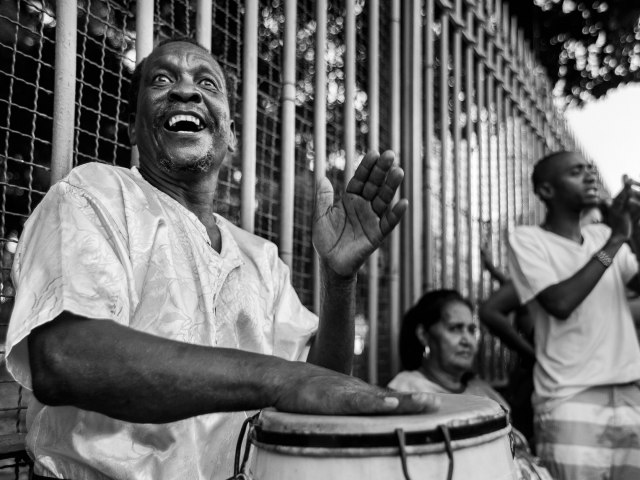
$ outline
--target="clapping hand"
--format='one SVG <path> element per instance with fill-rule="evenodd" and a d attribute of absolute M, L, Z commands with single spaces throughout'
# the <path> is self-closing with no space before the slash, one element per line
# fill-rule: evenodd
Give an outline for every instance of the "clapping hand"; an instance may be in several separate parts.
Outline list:
<path fill-rule="evenodd" d="M 346 188 L 346 192 L 339 201 L 334 203 L 334 191 L 328 179 L 324 178 L 317 187 L 316 204 L 314 216 L 313 241 L 315 248 L 325 265 L 339 275 L 347 277 L 355 275 L 370 254 L 378 248 L 387 234 L 397 225 L 408 206 L 408 201 L 403 199 L 394 204 L 394 196 L 405 174 L 400 167 L 394 164 L 394 153 L 387 150 L 380 155 L 376 152 L 370 152 L 366 154 Z"/>
<path fill-rule="evenodd" d="M 608 223 L 612 230 L 612 234 L 619 235 L 625 239 L 629 239 L 640 218 L 640 193 L 632 187 L 639 184 L 625 175 L 623 178 L 623 188 L 618 195 L 614 198 L 608 211 Z"/>

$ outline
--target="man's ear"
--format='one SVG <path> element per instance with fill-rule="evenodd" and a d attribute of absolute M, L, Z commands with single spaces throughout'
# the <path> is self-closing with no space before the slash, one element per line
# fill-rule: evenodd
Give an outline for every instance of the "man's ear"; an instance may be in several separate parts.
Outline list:
<path fill-rule="evenodd" d="M 538 186 L 537 193 L 541 200 L 545 201 L 550 199 L 554 196 L 555 192 L 553 185 L 549 182 L 543 182 Z"/>
<path fill-rule="evenodd" d="M 131 113 L 129 116 L 128 132 L 129 136 L 130 143 L 132 146 L 137 144 L 136 138 L 136 134 L 135 123 L 136 118 L 135 114 Z"/>
<path fill-rule="evenodd" d="M 231 119 L 229 123 L 228 136 L 229 134 L 228 143 L 228 151 L 230 152 L 234 152 L 236 148 L 237 144 L 237 140 L 235 128 L 235 122 Z"/>

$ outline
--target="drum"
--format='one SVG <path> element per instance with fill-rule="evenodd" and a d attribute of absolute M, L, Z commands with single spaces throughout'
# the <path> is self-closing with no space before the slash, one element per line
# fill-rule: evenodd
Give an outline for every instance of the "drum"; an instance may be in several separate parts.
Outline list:
<path fill-rule="evenodd" d="M 498 403 L 482 397 L 442 394 L 440 411 L 429 414 L 394 416 L 330 416 L 289 414 L 267 409 L 260 414 L 249 435 L 250 454 L 245 478 L 260 480 L 325 480 L 329 479 L 416 480 L 506 480 L 517 479 L 507 415 Z"/>

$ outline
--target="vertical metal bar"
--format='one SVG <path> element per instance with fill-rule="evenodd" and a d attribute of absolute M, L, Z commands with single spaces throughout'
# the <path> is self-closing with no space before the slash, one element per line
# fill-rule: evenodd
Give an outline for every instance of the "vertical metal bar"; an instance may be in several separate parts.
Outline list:
<path fill-rule="evenodd" d="M 422 235 L 424 222 L 423 213 L 423 168 L 421 152 L 422 120 L 421 100 L 422 96 L 422 67 L 423 63 L 421 37 L 421 27 L 422 17 L 420 0 L 412 1 L 413 10 L 412 15 L 411 30 L 413 46 L 412 53 L 412 80 L 411 91 L 413 108 L 412 113 L 411 158 L 413 166 L 410 179 L 412 192 L 411 200 L 413 207 L 410 211 L 413 225 L 412 234 L 412 256 L 414 264 L 412 282 L 413 289 L 411 301 L 415 302 L 421 295 L 424 287 L 422 279 L 422 260 L 423 254 Z"/>
<path fill-rule="evenodd" d="M 326 107 L 327 73 L 326 50 L 327 28 L 327 0 L 316 0 L 316 44 L 315 67 L 316 71 L 315 84 L 314 113 L 314 143 L 315 149 L 314 176 L 316 185 L 326 174 Z M 320 312 L 320 267 L 318 255 L 314 252 L 314 312 Z"/>
<path fill-rule="evenodd" d="M 494 236 L 495 227 L 494 204 L 495 186 L 493 181 L 495 172 L 494 171 L 495 150 L 494 145 L 494 134 L 493 123 L 494 117 L 492 113 L 494 106 L 495 80 L 495 63 L 494 46 L 495 38 L 492 34 L 486 41 L 487 63 L 489 71 L 487 74 L 487 105 L 488 117 L 487 138 L 488 142 L 487 146 L 488 150 L 487 176 L 488 180 L 487 188 L 488 192 L 488 210 L 489 214 L 488 218 L 491 235 L 490 234 L 491 241 L 490 248 L 493 254 L 496 234 Z M 490 10 L 488 7 L 485 15 L 490 15 Z"/>
<path fill-rule="evenodd" d="M 211 50 L 212 32 L 212 0 L 197 0 L 196 13 L 196 41 L 210 51 Z M 245 1 L 245 20 L 248 19 L 249 9 L 253 9 L 257 11 L 257 6 L 249 5 L 254 2 L 250 0 Z M 245 77 L 243 73 L 243 81 L 247 81 Z M 245 36 L 246 34 L 246 24 L 245 26 Z M 251 13 L 253 16 L 253 11 Z"/>
<path fill-rule="evenodd" d="M 447 228 L 449 215 L 447 201 L 447 190 L 449 186 L 449 174 L 447 166 L 447 161 L 449 150 L 449 143 L 448 139 L 449 133 L 449 75 L 448 71 L 449 63 L 449 12 L 444 7 L 440 16 L 441 24 L 440 61 L 440 105 L 441 149 L 441 162 L 440 169 L 441 181 L 441 251 L 442 273 L 441 283 L 442 287 L 450 286 L 447 261 L 449 253 L 448 244 L 448 235 Z"/>
<path fill-rule="evenodd" d="M 140 63 L 144 58 L 150 54 L 153 49 L 153 27 L 154 5 L 153 0 L 140 0 L 136 2 L 136 64 Z M 139 153 L 137 147 L 133 146 L 131 150 L 131 166 L 139 166 Z"/>
<path fill-rule="evenodd" d="M 510 116 L 512 120 L 512 136 L 511 140 L 512 150 L 511 166 L 512 176 L 512 195 L 513 207 L 512 222 L 509 232 L 511 232 L 513 228 L 517 223 L 518 217 L 518 208 L 522 213 L 522 205 L 519 203 L 521 191 L 517 187 L 519 178 L 518 169 L 519 171 L 520 159 L 518 150 L 519 134 L 519 123 L 518 112 L 515 97 L 516 99 L 517 86 L 516 73 L 510 75 L 511 85 L 510 83 L 511 93 L 509 104 L 510 108 Z M 510 22 L 509 35 L 510 67 L 514 67 L 514 72 L 517 72 L 516 56 L 517 54 L 516 50 L 517 20 L 513 15 L 509 17 Z"/>
<path fill-rule="evenodd" d="M 483 234 L 483 222 L 485 218 L 483 215 L 483 209 L 487 207 L 484 201 L 485 192 L 484 185 L 484 158 L 487 153 L 484 148 L 485 144 L 484 123 L 483 117 L 485 109 L 485 94 L 487 90 L 485 82 L 485 68 L 487 60 L 485 46 L 485 29 L 483 21 L 478 21 L 476 28 L 477 43 L 476 84 L 477 99 L 476 97 L 477 113 L 476 135 L 477 139 L 478 171 L 478 201 L 479 209 L 478 236 L 481 243 L 484 241 Z M 479 298 L 485 298 L 485 290 L 484 271 L 480 266 Z M 480 0 L 476 5 L 476 14 L 480 17 L 484 17 L 483 6 L 484 0 Z"/>
<path fill-rule="evenodd" d="M 413 10 L 412 6 L 415 0 L 402 2 L 402 41 L 401 110 L 402 114 L 401 143 L 401 164 L 404 170 L 407 181 L 403 182 L 402 188 L 403 196 L 410 200 L 409 211 L 405 214 L 407 218 L 401 223 L 402 259 L 402 305 L 403 311 L 407 311 L 413 304 L 413 273 L 412 244 L 413 218 L 412 211 L 414 207 L 412 203 L 412 191 L 410 179 L 414 174 L 412 170 L 413 166 L 412 138 L 413 124 L 412 84 L 413 36 L 411 30 L 413 23 L 412 16 Z"/>
<path fill-rule="evenodd" d="M 467 268 L 469 269 L 468 282 L 469 299 L 475 304 L 476 297 L 474 288 L 476 275 L 475 274 L 474 250 L 475 245 L 474 224 L 474 212 L 472 196 L 473 194 L 473 159 L 475 155 L 473 138 L 474 134 L 473 114 L 474 90 L 474 57 L 473 44 L 474 38 L 473 27 L 474 23 L 472 6 L 468 6 L 466 18 L 467 36 L 467 42 L 465 46 L 465 58 L 466 62 L 465 75 L 465 104 L 466 126 L 467 170 L 466 174 L 467 188 L 467 228 L 469 239 L 469 251 L 468 264 Z"/>
<path fill-rule="evenodd" d="M 374 151 L 379 149 L 379 125 L 380 121 L 379 100 L 379 0 L 369 0 L 369 23 L 368 27 L 369 35 L 368 73 L 369 89 L 369 149 Z M 378 384 L 378 300 L 379 296 L 378 287 L 379 270 L 378 265 L 378 253 L 376 250 L 369 258 L 368 293 L 369 341 L 370 348 L 368 362 L 369 383 Z"/>
<path fill-rule="evenodd" d="M 242 127 L 241 160 L 242 175 L 241 182 L 241 227 L 250 232 L 254 232 L 255 218 L 256 160 L 257 130 L 258 35 L 258 0 L 245 0 L 245 7 L 243 41 L 242 87 Z M 211 39 L 209 21 L 209 40 Z M 211 7 L 211 2 L 205 2 Z"/>
<path fill-rule="evenodd" d="M 502 71 L 503 61 L 502 57 L 501 24 L 501 2 L 498 0 L 495 3 L 495 21 L 497 26 L 493 39 L 494 47 L 494 63 L 495 69 L 493 73 L 495 80 L 496 130 L 496 179 L 497 183 L 495 192 L 497 203 L 497 235 L 493 237 L 497 239 L 497 254 L 494 258 L 498 264 L 502 262 L 503 252 L 502 233 L 504 230 L 503 226 L 504 218 L 504 194 L 505 190 L 503 185 L 505 177 L 504 172 L 504 140 L 505 136 L 502 131 L 503 119 L 503 94 Z"/>
<path fill-rule="evenodd" d="M 285 0 L 284 5 L 285 9 L 283 59 L 282 112 L 282 150 L 281 183 L 280 228 L 279 249 L 281 258 L 291 269 L 293 257 L 293 232 L 295 183 L 295 95 L 297 4 L 296 0 Z"/>
<path fill-rule="evenodd" d="M 344 136 L 346 157 L 345 172 L 345 181 L 349 181 L 353 175 L 355 169 L 356 131 L 355 104 L 356 80 L 356 33 L 355 2 L 351 1 L 344 2 L 346 6 L 345 19 L 345 92 L 344 115 Z"/>
<path fill-rule="evenodd" d="M 454 196 L 454 202 L 453 243 L 456 247 L 453 252 L 454 256 L 454 284 L 456 289 L 461 289 L 462 249 L 464 248 L 461 244 L 461 190 L 462 186 L 461 177 L 461 128 L 460 124 L 461 110 L 461 103 L 460 99 L 461 87 L 462 35 L 460 26 L 456 24 L 454 33 L 453 46 L 453 114 L 451 121 L 451 127 L 453 131 L 453 162 L 454 176 L 453 180 Z M 460 0 L 456 0 L 455 5 L 455 14 L 458 19 L 461 15 L 462 5 Z"/>
<path fill-rule="evenodd" d="M 391 80 L 391 104 L 390 121 L 391 125 L 390 144 L 391 149 L 396 152 L 400 151 L 401 138 L 400 129 L 401 118 L 400 107 L 400 68 L 401 45 L 400 24 L 400 0 L 391 0 L 391 33 L 390 37 L 391 45 L 391 70 L 390 74 Z M 400 263 L 401 259 L 400 250 L 400 228 L 396 228 L 391 232 L 390 241 L 390 275 L 389 279 L 390 297 L 390 332 L 391 372 L 392 376 L 398 373 L 400 369 L 399 360 L 399 337 L 401 316 L 400 279 Z M 396 194 L 396 202 L 400 195 Z"/>
<path fill-rule="evenodd" d="M 51 183 L 52 184 L 60 180 L 71 170 L 73 163 L 73 144 L 76 73 L 77 1 L 71 0 L 67 2 L 60 2 L 57 6 L 56 40 L 55 45 L 55 74 L 52 143 Z"/>
<path fill-rule="evenodd" d="M 532 185 L 531 180 L 531 176 L 533 172 L 533 168 L 538 159 L 536 149 L 535 134 L 532 122 L 529 126 L 529 130 L 528 135 L 530 163 L 529 175 L 530 185 Z M 539 214 L 537 206 L 536 195 L 532 188 L 530 191 L 530 203 L 532 207 L 530 213 L 530 224 L 539 224 Z"/>
<path fill-rule="evenodd" d="M 424 33 L 425 75 L 424 84 L 424 130 L 423 137 L 425 157 L 425 190 L 426 194 L 425 209 L 425 230 L 424 235 L 425 243 L 423 265 L 427 290 L 434 288 L 433 267 L 434 262 L 433 217 L 432 212 L 434 195 L 432 185 L 433 181 L 432 174 L 432 164 L 434 156 L 435 112 L 434 98 L 434 33 L 433 29 L 434 19 L 434 1 L 427 0 Z"/>

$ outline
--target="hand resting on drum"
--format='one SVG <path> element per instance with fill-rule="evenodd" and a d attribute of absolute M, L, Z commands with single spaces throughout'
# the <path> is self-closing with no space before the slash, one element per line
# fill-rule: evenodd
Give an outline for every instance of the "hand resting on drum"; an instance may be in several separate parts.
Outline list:
<path fill-rule="evenodd" d="M 355 377 L 339 374 L 333 371 L 305 364 L 304 375 L 298 382 L 286 382 L 274 405 L 278 410 L 294 413 L 341 415 L 376 414 L 399 414 L 424 413 L 437 410 L 440 402 L 439 398 L 435 395 L 427 393 L 402 393 L 380 388 L 367 383 Z"/>
<path fill-rule="evenodd" d="M 93 320 L 65 312 L 56 319 L 34 330 L 29 337 L 29 354 L 33 377 L 33 391 L 37 399 L 45 404 L 55 406 L 70 405 L 104 414 L 125 421 L 140 423 L 164 423 L 213 412 L 253 410 L 271 406 L 289 412 L 324 414 L 384 414 L 422 412 L 438 407 L 434 395 L 393 393 L 368 384 L 361 380 L 304 362 L 293 362 L 276 357 L 228 348 L 214 348 L 178 342 L 126 327 L 109 320 Z"/>

